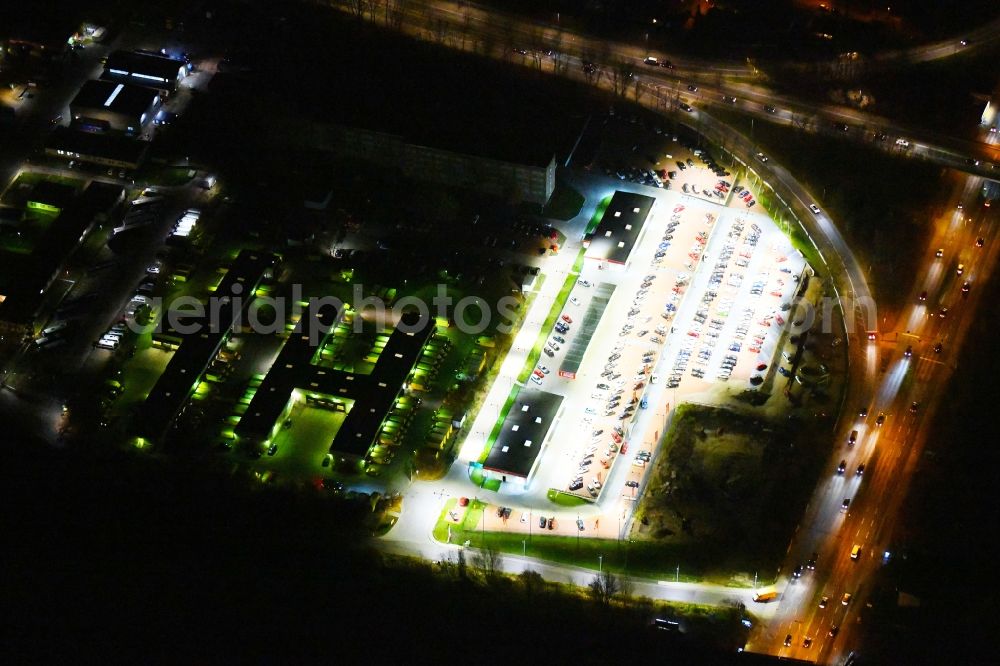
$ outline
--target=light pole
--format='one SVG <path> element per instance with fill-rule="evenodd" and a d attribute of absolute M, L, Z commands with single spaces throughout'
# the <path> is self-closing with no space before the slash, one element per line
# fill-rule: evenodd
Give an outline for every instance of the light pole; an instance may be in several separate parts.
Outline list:
<path fill-rule="evenodd" d="M 675 582 L 679 582 L 679 565 L 676 567 Z"/>
<path fill-rule="evenodd" d="M 526 540 L 522 540 L 522 557 L 526 557 Z"/>
<path fill-rule="evenodd" d="M 598 557 L 599 561 L 599 574 L 603 572 L 603 555 L 599 555 Z"/>

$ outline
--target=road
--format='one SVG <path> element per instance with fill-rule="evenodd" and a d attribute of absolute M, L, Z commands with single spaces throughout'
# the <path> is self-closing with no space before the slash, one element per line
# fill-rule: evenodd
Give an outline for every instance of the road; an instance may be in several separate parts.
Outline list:
<path fill-rule="evenodd" d="M 927 246 L 927 260 L 910 289 L 911 301 L 894 331 L 883 331 L 880 340 L 870 345 L 867 352 L 880 368 L 872 403 L 852 398 L 848 403 L 848 415 L 857 415 L 864 406 L 869 408 L 867 418 L 851 417 L 843 428 L 829 465 L 830 477 L 818 486 L 791 544 L 778 584 L 785 590 L 773 618 L 754 632 L 747 649 L 834 663 L 856 645 L 872 580 L 885 558 L 892 556 L 892 530 L 913 473 L 921 465 L 931 464 L 926 433 L 955 369 L 953 364 L 978 305 L 977 284 L 985 284 L 997 263 L 1000 243 L 987 232 L 997 222 L 997 208 L 985 208 L 977 198 L 982 179 L 966 176 L 954 178 L 951 212 L 938 225 Z M 816 571 L 807 570 L 797 581 L 788 575 L 797 564 L 804 564 L 813 552 L 818 553 Z M 860 432 L 857 445 L 847 446 L 847 435 L 852 428 Z M 838 458 L 847 462 L 844 475 L 835 474 Z M 862 548 L 858 561 L 849 556 L 855 544 Z M 847 514 L 839 509 L 845 497 L 852 500 Z M 840 602 L 844 592 L 854 595 L 846 606 Z M 839 636 L 828 636 L 832 625 L 839 625 Z M 866 464 L 863 477 L 854 473 L 860 463 Z M 881 428 L 875 422 L 881 412 L 887 416 Z M 830 598 L 825 609 L 818 606 L 822 596 Z M 803 648 L 803 638 L 813 638 L 812 647 Z M 785 636 L 792 634 L 792 646 L 784 647 Z M 963 296 L 963 282 L 970 281 L 970 291 Z M 958 263 L 964 264 L 963 274 L 957 275 Z M 942 307 L 949 308 L 946 317 L 939 316 Z M 938 342 L 943 346 L 940 354 L 934 351 Z M 983 247 L 977 247 L 977 238 L 983 238 Z M 909 347 L 913 356 L 904 356 Z M 940 247 L 943 257 L 935 257 Z"/>
<path fill-rule="evenodd" d="M 412 36 L 454 48 L 503 59 L 509 62 L 601 84 L 602 79 L 612 79 L 617 90 L 628 90 L 641 104 L 643 91 L 673 100 L 672 108 L 683 101 L 697 108 L 725 103 L 723 97 L 737 98 L 732 108 L 770 121 L 793 125 L 807 131 L 838 132 L 837 125 L 846 124 L 850 127 L 841 137 L 869 143 L 890 151 L 897 150 L 896 139 L 909 140 L 909 153 L 948 167 L 965 170 L 995 179 L 1000 178 L 1000 148 L 987 140 L 970 140 L 903 126 L 887 119 L 845 106 L 810 103 L 776 94 L 759 81 L 752 64 L 651 53 L 647 47 L 603 40 L 570 31 L 557 24 L 542 24 L 490 8 L 444 0 L 422 0 L 408 4 L 395 16 L 374 18 Z M 951 48 L 952 52 L 964 49 L 959 42 L 973 37 L 965 35 L 933 45 L 926 45 L 884 56 L 894 60 L 918 62 L 941 57 Z M 970 47 L 980 48 L 1000 37 L 1000 18 L 978 27 Z M 648 55 L 671 61 L 675 68 L 651 67 L 642 62 Z M 577 76 L 585 63 L 594 63 L 596 68 L 590 77 Z M 697 92 L 688 91 L 688 84 L 697 84 Z M 968 158 L 981 160 L 979 165 L 967 163 Z M 774 106 L 773 114 L 764 106 Z M 884 133 L 886 140 L 875 140 Z"/>

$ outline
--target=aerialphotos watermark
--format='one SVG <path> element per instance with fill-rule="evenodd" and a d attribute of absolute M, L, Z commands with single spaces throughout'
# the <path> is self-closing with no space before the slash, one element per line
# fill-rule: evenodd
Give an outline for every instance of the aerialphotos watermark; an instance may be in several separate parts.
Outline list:
<path fill-rule="evenodd" d="M 302 284 L 292 284 L 290 296 L 243 295 L 243 285 L 233 284 L 231 294 L 215 294 L 204 302 L 192 296 L 182 296 L 166 302 L 160 297 L 135 297 L 131 314 L 142 305 L 148 306 L 152 315 L 147 323 L 141 324 L 133 316 L 127 317 L 126 325 L 136 333 L 161 332 L 167 331 L 183 336 L 248 327 L 254 334 L 271 335 L 284 331 L 288 321 L 299 321 L 298 330 L 308 333 L 312 345 L 319 345 L 323 338 L 344 321 L 348 305 L 354 316 L 349 319 L 353 332 L 361 333 L 366 321 L 382 329 L 394 326 L 405 332 L 417 332 L 427 326 L 432 318 L 446 320 L 461 332 L 473 335 L 481 334 L 496 322 L 496 331 L 505 335 L 514 332 L 522 301 L 513 295 L 502 296 L 493 306 L 480 296 L 465 296 L 457 300 L 450 296 L 446 285 L 438 283 L 435 295 L 429 301 L 416 296 L 403 296 L 389 305 L 381 297 L 364 294 L 363 284 L 353 284 L 351 304 L 347 304 L 335 296 L 302 298 Z M 772 322 L 794 329 L 796 333 L 813 332 L 828 334 L 855 330 L 876 331 L 878 322 L 876 303 L 871 299 L 821 297 L 816 303 L 801 297 L 774 308 L 771 314 L 760 314 L 759 308 L 748 307 L 743 311 L 754 313 L 759 318 L 747 320 L 744 327 L 756 323 L 770 327 Z"/>
<path fill-rule="evenodd" d="M 292 284 L 290 296 L 244 295 L 242 284 L 232 284 L 231 294 L 213 294 L 205 302 L 192 296 L 182 296 L 166 301 L 160 297 L 136 297 L 130 310 L 132 316 L 143 306 L 148 307 L 151 314 L 150 320 L 142 324 L 133 316 L 126 317 L 126 326 L 135 333 L 170 332 L 183 336 L 247 327 L 253 332 L 263 335 L 272 335 L 284 331 L 288 321 L 299 321 L 298 329 L 308 333 L 312 345 L 318 345 L 322 338 L 342 322 L 348 305 L 355 315 L 349 320 L 354 333 L 361 333 L 366 321 L 380 328 L 395 327 L 405 332 L 416 332 L 424 329 L 432 318 L 450 320 L 459 331 L 473 335 L 481 334 L 496 323 L 496 331 L 505 335 L 514 331 L 522 301 L 511 294 L 499 298 L 493 307 L 480 296 L 465 296 L 457 300 L 448 294 L 448 285 L 438 284 L 435 295 L 429 301 L 416 296 L 403 296 L 389 305 L 380 296 L 366 295 L 362 284 L 352 285 L 352 298 L 349 304 L 334 296 L 303 298 L 302 284 Z"/>

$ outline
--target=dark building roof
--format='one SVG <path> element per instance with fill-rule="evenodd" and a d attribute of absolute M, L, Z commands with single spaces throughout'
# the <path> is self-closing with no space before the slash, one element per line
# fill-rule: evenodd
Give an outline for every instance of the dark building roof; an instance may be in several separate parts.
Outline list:
<path fill-rule="evenodd" d="M 0 287 L 6 298 L 0 305 L 0 316 L 4 321 L 28 324 L 32 322 L 42 302 L 40 292 L 44 290 L 88 232 L 98 216 L 108 212 L 124 199 L 125 190 L 117 186 L 92 181 L 82 193 L 71 202 L 53 222 L 36 244 L 36 251 L 29 257 L 0 253 L 0 260 L 9 266 L 21 266 L 17 271 L 4 271 L 15 276 L 11 283 Z"/>
<path fill-rule="evenodd" d="M 116 134 L 103 134 L 79 131 L 59 125 L 49 136 L 46 142 L 46 151 L 59 155 L 74 156 L 81 160 L 113 162 L 133 166 L 137 166 L 142 163 L 151 143 Z"/>
<path fill-rule="evenodd" d="M 585 257 L 621 264 L 626 263 L 647 218 L 655 199 L 647 196 L 621 191 L 616 191 L 594 232 L 588 236 L 589 244 Z"/>
<path fill-rule="evenodd" d="M 142 86 L 119 82 L 100 80 L 92 80 L 86 82 L 71 103 L 71 109 L 74 114 L 89 109 L 105 110 L 131 117 L 138 118 L 149 109 L 159 94 L 153 90 Z"/>
<path fill-rule="evenodd" d="M 112 81 L 123 80 L 153 88 L 171 91 L 175 89 L 181 70 L 186 66 L 184 62 L 161 56 L 131 51 L 116 51 L 109 55 L 102 78 Z"/>
<path fill-rule="evenodd" d="M 29 202 L 35 202 L 61 209 L 65 208 L 73 199 L 76 193 L 76 189 L 72 186 L 68 184 L 47 180 L 42 180 L 35 184 L 28 199 Z"/>
<path fill-rule="evenodd" d="M 243 318 L 256 290 L 277 260 L 274 254 L 254 250 L 243 250 L 233 262 L 212 295 L 213 302 L 206 309 L 205 316 L 200 318 L 186 317 L 184 324 L 195 324 L 196 331 L 180 333 L 181 343 L 143 405 L 143 432 L 147 437 L 156 438 L 162 435 L 182 411 L 205 371 L 227 338 L 233 325 Z"/>
<path fill-rule="evenodd" d="M 322 348 L 325 336 L 318 333 L 316 327 L 320 324 L 327 333 L 334 328 L 343 314 L 332 304 L 304 314 L 282 349 L 251 401 L 235 431 L 242 437 L 267 438 L 295 388 L 353 402 L 331 445 L 330 450 L 361 456 L 367 453 L 435 329 L 432 320 L 416 331 L 408 330 L 418 323 L 415 317 L 406 316 L 389 337 L 370 374 L 347 372 L 313 365 L 316 354 Z"/>
<path fill-rule="evenodd" d="M 563 396 L 535 389 L 525 388 L 520 391 L 502 424 L 500 432 L 488 455 L 484 465 L 484 469 L 520 477 L 527 478 L 533 468 L 552 423 L 563 401 Z"/>

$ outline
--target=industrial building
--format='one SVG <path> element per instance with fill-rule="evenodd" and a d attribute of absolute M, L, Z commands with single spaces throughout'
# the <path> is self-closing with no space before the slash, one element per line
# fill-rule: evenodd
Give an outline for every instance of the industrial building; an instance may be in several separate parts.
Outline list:
<path fill-rule="evenodd" d="M 30 254 L 0 251 L 0 326 L 0 343 L 17 344 L 34 335 L 38 324 L 37 320 L 45 300 L 45 293 L 60 274 L 62 267 L 95 226 L 106 219 L 124 200 L 125 190 L 118 186 L 92 181 L 82 193 L 64 204 L 64 208 L 36 244 L 36 250 Z"/>
<path fill-rule="evenodd" d="M 178 348 L 142 406 L 141 434 L 148 439 L 159 439 L 165 434 L 184 410 L 207 369 L 231 334 L 234 325 L 243 320 L 257 289 L 265 279 L 271 276 L 278 257 L 270 253 L 253 250 L 243 250 L 238 255 L 213 293 L 202 317 L 185 317 L 179 322 L 173 322 L 171 316 L 163 316 L 157 335 L 174 335 L 179 342 Z M 180 323 L 185 332 L 171 330 L 170 325 Z"/>
<path fill-rule="evenodd" d="M 650 212 L 655 201 L 652 197 L 621 191 L 616 191 L 595 230 L 585 236 L 583 244 L 586 249 L 585 259 L 599 262 L 604 269 L 622 269 L 626 267 L 632 251 L 639 240 Z"/>
<path fill-rule="evenodd" d="M 132 84 L 157 90 L 166 95 L 175 91 L 179 82 L 185 78 L 188 72 L 186 63 L 163 56 L 145 52 L 131 51 L 116 51 L 109 55 L 102 78 L 109 82 Z"/>
<path fill-rule="evenodd" d="M 159 93 L 153 89 L 137 85 L 101 80 L 93 80 L 85 83 L 70 105 L 70 110 L 74 126 L 78 129 L 94 131 L 104 131 L 111 130 L 133 134 L 139 133 L 145 124 L 153 119 L 160 106 L 161 101 Z"/>
<path fill-rule="evenodd" d="M 345 412 L 346 416 L 330 445 L 329 451 L 344 458 L 363 459 L 372 447 L 398 398 L 405 389 L 426 345 L 436 331 L 433 321 L 428 321 L 416 330 L 420 319 L 414 315 L 405 315 L 389 337 L 369 374 L 336 370 L 314 364 L 331 332 L 345 314 L 334 305 L 317 306 L 303 315 L 251 400 L 235 431 L 238 437 L 252 445 L 265 446 L 275 434 L 293 405 L 296 392 L 303 394 L 309 403 Z"/>
<path fill-rule="evenodd" d="M 116 168 L 134 170 L 142 164 L 148 152 L 150 142 L 131 138 L 122 134 L 105 134 L 80 131 L 75 129 L 59 126 L 47 137 L 45 145 L 45 154 L 66 159 L 88 162 Z"/>
<path fill-rule="evenodd" d="M 563 400 L 563 396 L 539 390 L 527 388 L 520 391 L 503 422 L 498 435 L 483 465 L 484 473 L 489 477 L 499 479 L 503 482 L 513 482 L 527 488 L 537 468 L 553 426 L 559 415 Z"/>

